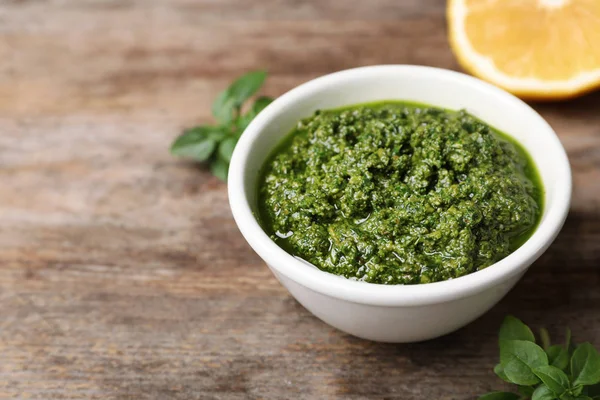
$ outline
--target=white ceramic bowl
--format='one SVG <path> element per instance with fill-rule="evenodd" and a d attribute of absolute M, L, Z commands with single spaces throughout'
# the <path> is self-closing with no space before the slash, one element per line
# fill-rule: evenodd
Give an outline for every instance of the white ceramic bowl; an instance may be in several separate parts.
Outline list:
<path fill-rule="evenodd" d="M 231 208 L 238 227 L 249 244 L 266 263 L 277 278 L 302 305 L 323 321 L 343 331 L 362 338 L 386 342 L 410 342 L 426 340 L 451 332 L 474 320 L 493 306 L 509 291 L 556 237 L 568 213 L 571 194 L 571 172 L 567 156 L 556 134 L 544 119 L 524 102 L 502 90 L 472 77 L 452 71 L 421 66 L 392 65 L 358 68 L 330 74 L 301 85 L 275 100 L 247 128 L 237 145 L 230 164 L 228 191 Z M 514 137 L 526 148 L 538 167 L 545 190 L 543 216 L 537 229 L 528 241 L 512 254 L 488 268 L 453 280 L 419 285 L 381 285 L 349 280 L 320 270 L 295 258 L 276 245 L 262 229 L 256 218 L 257 184 L 259 170 L 274 147 L 294 126 L 299 119 L 309 116 L 315 111 L 377 100 L 408 100 L 451 109 L 465 109 L 489 124 Z"/>

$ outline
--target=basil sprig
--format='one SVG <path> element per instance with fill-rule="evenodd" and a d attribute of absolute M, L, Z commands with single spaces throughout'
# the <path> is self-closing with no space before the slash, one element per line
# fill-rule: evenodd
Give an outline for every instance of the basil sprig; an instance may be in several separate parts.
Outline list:
<path fill-rule="evenodd" d="M 209 162 L 212 174 L 226 182 L 229 165 L 233 151 L 240 136 L 250 123 L 274 99 L 264 96 L 258 97 L 246 113 L 242 115 L 242 107 L 246 101 L 256 94 L 263 84 L 267 75 L 265 71 L 253 71 L 238 78 L 225 90 L 218 95 L 212 106 L 212 113 L 218 123 L 217 125 L 202 125 L 187 129 L 172 143 L 170 151 L 173 155 L 187 158 L 201 162 Z"/>
<path fill-rule="evenodd" d="M 518 393 L 508 392 L 492 392 L 478 398 L 481 400 L 519 400 L 523 399 L 542 400 L 600 400 L 600 353 L 589 343 L 575 345 L 571 339 L 571 332 L 567 329 L 565 344 L 551 344 L 550 337 L 547 330 L 542 328 L 539 333 L 541 345 L 536 344 L 536 338 L 530 328 L 517 318 L 509 316 L 504 320 L 499 333 L 500 363 L 495 366 L 494 371 L 502 380 L 518 385 Z"/>

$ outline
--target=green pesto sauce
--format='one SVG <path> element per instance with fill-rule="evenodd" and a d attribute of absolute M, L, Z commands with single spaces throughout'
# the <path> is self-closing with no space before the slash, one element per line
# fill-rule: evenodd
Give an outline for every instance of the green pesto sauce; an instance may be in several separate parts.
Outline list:
<path fill-rule="evenodd" d="M 301 120 L 265 163 L 259 181 L 259 208 L 262 225 L 273 240 L 286 251 L 311 263 L 322 270 L 352 279 L 381 284 L 417 284 L 453 279 L 487 267 L 505 257 L 525 242 L 534 231 L 542 212 L 543 188 L 534 164 L 524 149 L 515 141 L 464 111 L 451 111 L 418 104 L 387 101 L 316 112 L 312 117 Z"/>

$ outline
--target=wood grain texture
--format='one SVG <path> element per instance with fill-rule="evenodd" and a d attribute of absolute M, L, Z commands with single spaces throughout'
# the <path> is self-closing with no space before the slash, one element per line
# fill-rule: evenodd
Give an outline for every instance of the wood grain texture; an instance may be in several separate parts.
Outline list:
<path fill-rule="evenodd" d="M 440 339 L 413 345 L 390 345 L 367 342 L 336 331 L 310 315 L 287 294 L 240 236 L 228 210 L 226 188 L 203 168 L 173 160 L 165 150 L 182 127 L 210 119 L 208 106 L 216 93 L 241 72 L 266 67 L 271 73 L 265 92 L 275 96 L 310 78 L 347 67 L 388 63 L 415 63 L 458 69 L 445 38 L 444 1 L 205 0 L 5 0 L 0 3 L 0 307 L 0 398 L 54 399 L 468 399 L 503 384 L 490 372 L 497 358 L 496 331 L 504 315 L 512 312 L 535 326 L 545 325 L 557 336 L 569 324 L 577 340 L 589 340 L 600 346 L 600 94 L 596 93 L 571 102 L 533 105 L 555 128 L 568 151 L 573 166 L 575 186 L 571 213 L 559 238 L 519 284 L 496 308 L 464 329 Z"/>

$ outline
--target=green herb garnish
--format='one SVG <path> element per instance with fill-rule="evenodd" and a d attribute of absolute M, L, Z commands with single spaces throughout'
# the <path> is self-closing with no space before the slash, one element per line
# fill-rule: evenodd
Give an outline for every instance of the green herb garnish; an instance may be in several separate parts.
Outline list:
<path fill-rule="evenodd" d="M 266 78 L 266 71 L 255 71 L 246 74 L 237 79 L 225 90 L 218 95 L 212 106 L 213 114 L 219 125 L 202 125 L 187 129 L 172 143 L 170 151 L 173 155 L 187 158 L 197 161 L 210 163 L 211 172 L 221 180 L 226 181 L 229 165 L 233 151 L 240 136 L 253 119 L 274 99 L 263 96 L 256 99 L 251 107 L 246 113 L 242 115 L 242 105 L 260 89 Z"/>
<path fill-rule="evenodd" d="M 517 400 L 521 399 L 544 400 L 600 400 L 600 353 L 589 343 L 575 345 L 571 340 L 571 332 L 567 329 L 565 344 L 551 345 L 550 338 L 547 330 L 542 328 L 540 334 L 541 347 L 536 343 L 535 338 L 530 328 L 517 318 L 508 315 L 504 321 L 499 333 L 500 363 L 494 368 L 494 372 L 504 381 L 518 385 L 518 393 L 506 392 L 492 392 L 478 398 L 481 400 Z"/>

